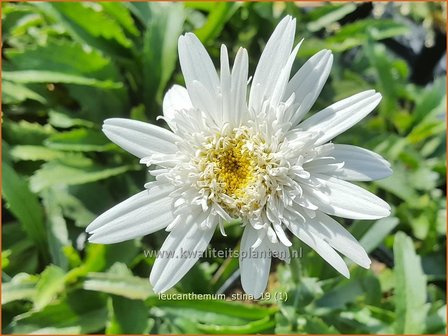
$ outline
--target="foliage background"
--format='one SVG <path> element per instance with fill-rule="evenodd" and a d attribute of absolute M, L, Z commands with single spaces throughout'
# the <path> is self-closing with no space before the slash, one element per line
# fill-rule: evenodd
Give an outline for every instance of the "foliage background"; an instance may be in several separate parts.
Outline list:
<path fill-rule="evenodd" d="M 445 188 L 446 164 L 445 3 L 340 3 L 336 4 L 264 3 L 62 3 L 2 3 L 3 50 L 2 99 L 3 104 L 2 181 L 2 319 L 3 333 L 337 333 L 444 333 L 446 322 L 446 231 Z M 296 242 L 296 248 L 303 248 L 303 257 L 289 264 L 277 263 L 272 266 L 268 291 L 272 293 L 287 293 L 288 300 L 240 301 L 161 300 L 153 294 L 147 279 L 154 259 L 144 257 L 143 250 L 158 249 L 166 234 L 162 232 L 133 241 L 108 246 L 87 244 L 84 228 L 97 215 L 141 189 L 148 176 L 136 159 L 108 141 L 100 130 L 102 119 L 117 116 L 157 123 L 164 91 L 174 83 L 182 83 L 176 48 L 178 35 L 193 30 L 205 44 L 217 65 L 220 43 L 226 43 L 233 58 L 239 45 L 248 49 L 252 74 L 264 44 L 278 21 L 287 13 L 297 17 L 297 39 L 306 38 L 295 65 L 296 69 L 315 52 L 323 48 L 333 49 L 335 56 L 333 70 L 314 111 L 361 90 L 374 87 L 383 94 L 383 100 L 376 112 L 339 138 L 335 142 L 359 144 L 379 152 L 393 164 L 394 176 L 365 186 L 392 204 L 393 216 L 377 221 L 345 221 L 351 232 L 358 237 L 374 261 L 370 271 L 352 265 L 350 281 L 341 277 L 315 253 Z M 236 259 L 202 259 L 172 291 L 182 293 L 241 293 Z M 225 240 L 217 234 L 210 245 L 216 249 L 237 248 L 242 229 L 236 225 L 231 228 Z"/>

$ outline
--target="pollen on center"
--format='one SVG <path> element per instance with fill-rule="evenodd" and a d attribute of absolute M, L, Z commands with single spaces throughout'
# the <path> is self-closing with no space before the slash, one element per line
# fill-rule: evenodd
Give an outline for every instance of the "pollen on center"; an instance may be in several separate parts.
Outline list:
<path fill-rule="evenodd" d="M 224 146 L 214 151 L 213 160 L 216 165 L 216 175 L 217 181 L 223 185 L 224 192 L 229 196 L 233 198 L 240 198 L 246 187 L 254 177 L 254 167 L 252 158 L 247 148 L 244 147 L 245 142 L 243 137 L 231 138 L 223 144 Z"/>
<path fill-rule="evenodd" d="M 216 133 L 206 138 L 203 144 L 196 153 L 198 173 L 197 186 L 202 195 L 207 195 L 209 202 L 215 202 L 221 206 L 233 216 L 240 217 L 260 209 L 266 201 L 265 197 L 269 192 L 267 182 L 267 167 L 270 163 L 269 153 L 261 136 L 249 128 L 243 126 L 232 130 L 224 130 Z"/>

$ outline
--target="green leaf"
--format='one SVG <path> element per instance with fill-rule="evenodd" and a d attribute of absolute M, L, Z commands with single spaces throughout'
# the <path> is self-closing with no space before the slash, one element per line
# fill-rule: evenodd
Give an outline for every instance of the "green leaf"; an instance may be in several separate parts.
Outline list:
<path fill-rule="evenodd" d="M 395 277 L 395 291 L 396 313 L 396 319 L 395 332 L 399 334 L 419 334 L 424 332 L 424 324 L 428 308 L 426 301 L 426 278 L 422 270 L 420 258 L 415 252 L 412 240 L 402 232 L 398 232 L 395 236 L 394 247 L 395 265 L 394 269 Z"/>
<path fill-rule="evenodd" d="M 4 249 L 1 253 L 1 266 L 2 264 L 3 268 L 7 268 L 10 262 L 9 259 L 11 255 L 11 250 L 6 250 Z"/>
<path fill-rule="evenodd" d="M 32 300 L 32 299 L 36 292 L 36 284 L 38 280 L 36 276 L 24 273 L 20 273 L 15 276 L 10 281 L 6 283 L 2 283 L 2 305 L 18 300 Z"/>
<path fill-rule="evenodd" d="M 66 153 L 53 149 L 41 146 L 25 145 L 19 145 L 13 147 L 10 152 L 11 157 L 15 161 L 50 161 L 58 159 L 62 159 L 66 158 L 70 154 Z"/>
<path fill-rule="evenodd" d="M 57 202 L 62 209 L 64 216 L 73 220 L 75 225 L 83 228 L 87 226 L 91 221 L 95 219 L 96 215 L 90 210 L 86 206 L 82 201 L 64 189 L 59 189 L 54 191 Z"/>
<path fill-rule="evenodd" d="M 27 31 L 29 19 L 26 18 L 35 14 L 33 11 L 31 6 L 24 4 L 17 5 L 17 4 L 8 5 L 4 4 L 2 7 L 2 32 L 3 36 L 13 35 L 11 36 L 23 35 Z"/>
<path fill-rule="evenodd" d="M 9 211 L 19 220 L 28 236 L 36 245 L 44 257 L 48 256 L 47 246 L 46 231 L 44 220 L 44 213 L 36 195 L 33 194 L 29 189 L 28 185 L 23 178 L 18 175 L 9 164 L 3 164 L 2 172 L 2 197 L 6 200 Z"/>
<path fill-rule="evenodd" d="M 24 70 L 22 71 L 3 71 L 2 75 L 4 79 L 20 83 L 56 83 L 71 84 L 82 85 L 106 89 L 118 89 L 122 88 L 123 84 L 119 82 L 115 82 L 110 80 L 98 80 L 94 78 L 51 71 L 33 70 Z"/>
<path fill-rule="evenodd" d="M 106 246 L 104 245 L 88 244 L 86 247 L 86 257 L 83 264 L 69 271 L 66 275 L 66 283 L 76 283 L 78 280 L 78 278 L 86 276 L 89 272 L 102 271 L 106 266 L 106 260 L 105 258 Z"/>
<path fill-rule="evenodd" d="M 41 277 L 38 282 L 36 286 L 36 291 L 34 297 L 34 307 L 36 310 L 40 310 L 49 304 L 55 299 L 56 295 L 63 291 L 64 287 L 64 278 L 65 274 L 62 269 L 54 265 L 50 265 L 42 272 Z"/>
<path fill-rule="evenodd" d="M 149 330 L 150 322 L 148 318 L 148 310 L 143 301 L 133 300 L 117 296 L 112 296 L 111 301 L 111 317 L 108 325 L 106 331 L 107 334 L 147 334 Z"/>
<path fill-rule="evenodd" d="M 41 125 L 37 123 L 32 123 L 25 120 L 22 120 L 18 122 L 13 122 L 6 120 L 2 124 L 2 129 L 4 133 L 4 138 L 9 142 L 7 143 L 18 145 L 18 144 L 35 145 L 41 144 L 47 137 L 56 132 L 49 124 Z"/>
<path fill-rule="evenodd" d="M 345 308 L 347 304 L 354 301 L 365 294 L 363 289 L 362 284 L 358 279 L 354 280 L 345 280 L 341 282 L 336 286 L 329 291 L 325 292 L 323 296 L 316 301 L 316 306 L 320 308 L 328 310 L 333 309 L 341 309 Z"/>
<path fill-rule="evenodd" d="M 322 319 L 316 316 L 312 316 L 312 317 L 307 318 L 307 320 L 305 328 L 306 333 L 313 334 L 339 334 L 339 332 L 335 327 L 331 325 L 327 325 Z"/>
<path fill-rule="evenodd" d="M 49 119 L 49 124 L 50 124 L 55 127 L 62 128 L 70 128 L 76 126 L 94 127 L 96 124 L 88 120 L 77 118 L 71 115 L 70 115 L 68 111 L 64 111 L 65 113 L 53 110 L 48 111 Z"/>
<path fill-rule="evenodd" d="M 67 299 L 61 302 L 49 305 L 39 311 L 32 311 L 16 316 L 7 329 L 9 333 L 22 334 L 77 334 L 97 333 L 105 327 L 105 322 L 107 317 L 107 313 L 104 300 L 96 294 L 78 290 L 68 294 Z"/>
<path fill-rule="evenodd" d="M 348 14 L 354 11 L 358 7 L 353 3 L 349 3 L 342 5 L 331 5 L 319 7 L 309 14 L 313 16 L 311 22 L 307 24 L 307 30 L 311 32 L 315 32 L 327 27 L 333 23 L 337 22 Z M 319 17 L 315 17 L 318 11 L 326 11 L 320 15 Z"/>
<path fill-rule="evenodd" d="M 410 143 L 415 144 L 423 141 L 433 136 L 434 136 L 446 133 L 446 125 L 443 119 L 440 118 L 439 120 L 426 120 L 416 126 L 410 133 L 407 138 Z"/>
<path fill-rule="evenodd" d="M 105 90 L 98 88 L 76 85 L 67 85 L 70 95 L 81 105 L 80 117 L 94 121 L 97 126 L 101 125 L 105 118 L 128 116 L 129 106 L 129 94 L 126 86 L 121 89 L 109 90 Z"/>
<path fill-rule="evenodd" d="M 41 169 L 37 170 L 30 180 L 31 189 L 35 192 L 39 192 L 49 187 L 65 185 L 75 185 L 93 182 L 108 178 L 114 176 L 122 174 L 135 168 L 132 166 L 122 166 L 111 168 L 106 168 L 92 164 L 86 167 L 79 167 L 56 162 L 50 162 L 44 164 Z"/>
<path fill-rule="evenodd" d="M 329 49 L 336 53 L 342 52 L 364 44 L 369 35 L 375 41 L 405 34 L 408 32 L 408 28 L 405 24 L 389 20 L 363 19 L 365 20 L 359 20 L 353 23 L 347 24 L 340 29 L 337 33 L 329 37 L 325 40 L 312 37 L 304 41 L 300 50 L 302 57 L 313 55 L 322 49 Z"/>
<path fill-rule="evenodd" d="M 434 252 L 429 254 L 422 257 L 422 267 L 426 275 L 428 282 L 433 281 L 446 281 L 446 273 L 447 275 L 446 269 L 445 254 Z M 444 214 L 447 212 L 444 210 Z"/>
<path fill-rule="evenodd" d="M 141 121 L 145 122 L 149 122 L 149 121 L 145 113 L 146 113 L 145 106 L 142 104 L 139 105 L 134 107 L 133 107 L 130 112 L 130 119 L 138 120 Z"/>
<path fill-rule="evenodd" d="M 362 237 L 360 241 L 359 241 L 366 251 L 368 253 L 372 252 L 376 247 L 380 245 L 387 235 L 389 235 L 392 231 L 399 223 L 399 219 L 396 217 L 387 217 L 389 218 L 384 218 L 376 221 Z"/>
<path fill-rule="evenodd" d="M 133 18 L 131 14 L 124 3 L 114 2 L 102 2 L 101 4 L 103 8 L 104 12 L 111 16 L 118 21 L 123 28 L 128 32 L 133 35 L 138 36 L 140 33 L 135 24 Z"/>
<path fill-rule="evenodd" d="M 387 333 L 388 334 L 392 333 L 389 325 L 391 321 L 384 321 L 377 318 L 369 307 L 354 307 L 340 313 L 341 324 L 345 322 L 347 326 L 345 330 L 358 330 L 363 332 L 367 334 L 377 334 L 375 333 L 383 334 Z M 385 315 L 383 311 L 376 309 L 375 313 L 383 315 L 380 317 L 386 318 L 388 317 L 387 312 Z M 374 309 L 376 307 L 371 307 Z"/>
<path fill-rule="evenodd" d="M 70 75 L 91 77 L 100 80 L 108 80 L 120 81 L 120 76 L 119 71 L 109 58 L 103 55 L 98 51 L 86 48 L 82 44 L 71 41 L 63 40 L 50 40 L 47 44 L 32 47 L 24 50 L 8 49 L 5 52 L 8 57 L 7 70 L 22 71 L 33 70 L 45 72 L 45 71 Z"/>
<path fill-rule="evenodd" d="M 221 265 L 217 271 L 212 279 L 211 284 L 212 288 L 216 291 L 224 285 L 224 284 L 234 272 L 238 270 L 239 266 L 239 262 L 237 258 L 229 257 L 221 264 Z"/>
<path fill-rule="evenodd" d="M 401 165 L 397 164 L 393 166 L 393 174 L 389 177 L 385 179 L 376 181 L 375 184 L 379 185 L 383 189 L 395 195 L 410 204 L 414 204 L 419 197 L 416 191 L 412 186 L 408 169 Z"/>
<path fill-rule="evenodd" d="M 4 104 L 16 104 L 21 103 L 28 99 L 40 102 L 40 103 L 45 104 L 47 100 L 42 96 L 23 85 L 22 85 L 8 81 L 3 81 L 2 86 L 2 98 Z"/>
<path fill-rule="evenodd" d="M 53 3 L 52 6 L 58 11 L 61 20 L 69 31 L 73 36 L 81 39 L 95 47 L 109 52 L 113 45 L 109 45 L 112 41 L 117 43 L 123 47 L 129 48 L 132 44 L 124 32 L 122 27 L 116 17 L 110 17 L 108 11 L 105 11 L 101 4 L 90 3 Z M 122 11 L 127 11 L 124 7 Z"/>
<path fill-rule="evenodd" d="M 133 276 L 125 264 L 115 263 L 109 272 L 105 273 L 89 273 L 83 284 L 84 289 L 89 290 L 103 292 L 120 296 L 130 299 L 146 300 L 153 292 L 150 283 L 145 277 L 145 279 Z"/>
<path fill-rule="evenodd" d="M 172 74 L 176 66 L 177 58 L 177 46 L 179 35 L 181 34 L 185 15 L 182 3 L 160 3 L 154 2 L 152 3 L 139 4 L 142 6 L 148 6 L 147 11 L 148 18 L 146 22 L 147 26 L 143 39 L 143 91 L 144 95 L 143 98 L 148 111 L 154 110 L 156 99 L 160 101 L 166 85 Z"/>
<path fill-rule="evenodd" d="M 214 263 L 202 262 L 204 263 L 196 263 L 182 279 L 177 286 L 181 292 L 207 293 L 215 292 L 211 288 L 210 284 L 213 274 L 216 270 L 216 264 Z"/>
<path fill-rule="evenodd" d="M 68 236 L 68 232 L 66 222 L 62 214 L 62 210 L 58 204 L 55 194 L 50 188 L 42 192 L 43 202 L 47 217 L 47 229 L 49 248 L 53 263 L 64 270 L 68 270 L 68 260 L 64 252 L 64 248 L 71 245 Z"/>
<path fill-rule="evenodd" d="M 81 128 L 65 132 L 58 133 L 50 137 L 44 142 L 46 146 L 55 149 L 67 151 L 80 151 L 84 152 L 93 151 L 106 151 L 117 147 L 112 143 L 101 133 L 95 130 Z"/>
<path fill-rule="evenodd" d="M 174 319 L 181 321 L 181 323 L 188 323 L 187 329 L 183 331 L 185 332 L 189 331 L 192 332 L 199 333 L 198 326 L 200 322 L 207 325 L 230 326 L 244 326 L 249 320 L 219 313 L 211 311 L 207 311 L 197 310 L 187 306 L 180 309 L 172 307 L 164 307 L 158 310 L 162 312 L 167 316 L 171 316 L 176 318 Z"/>
<path fill-rule="evenodd" d="M 81 111 L 77 112 L 77 117 L 84 116 L 92 120 L 102 120 L 107 116 L 116 115 L 126 110 L 128 101 L 127 88 L 122 85 L 123 80 L 120 71 L 117 66 L 108 55 L 104 55 L 95 49 L 88 48 L 83 44 L 71 41 L 59 40 L 55 41 L 51 40 L 48 44 L 19 51 L 15 50 L 8 52 L 8 66 L 6 70 L 23 71 L 32 70 L 64 75 L 62 83 L 64 83 L 70 94 L 81 105 Z M 103 84 L 112 83 L 121 88 L 112 90 L 102 90 Z M 75 75 L 75 82 L 70 81 Z M 93 79 L 93 86 L 88 85 Z M 64 108 L 58 107 L 58 111 Z M 69 114 L 74 115 L 73 111 Z"/>
<path fill-rule="evenodd" d="M 186 7 L 206 12 L 211 12 L 216 4 L 216 3 L 209 1 L 186 1 L 185 4 Z"/>
<path fill-rule="evenodd" d="M 442 116 L 446 105 L 446 82 L 444 77 L 435 80 L 432 85 L 425 88 L 422 94 L 418 95 L 416 98 L 416 105 L 412 113 L 413 119 L 412 123 L 410 127 L 414 126 L 418 126 L 423 120 L 428 119 L 435 119 L 438 115 Z"/>
<path fill-rule="evenodd" d="M 392 60 L 388 55 L 386 51 L 386 47 L 383 45 L 374 43 L 374 42 L 370 34 L 365 45 L 365 52 L 372 66 L 376 73 L 379 89 L 379 91 L 383 93 L 384 99 L 380 107 L 380 112 L 385 119 L 389 118 L 394 115 L 398 109 L 398 91 L 401 83 L 398 75 L 394 68 Z"/>
<path fill-rule="evenodd" d="M 205 43 L 217 37 L 221 32 L 223 28 L 226 23 L 233 15 L 240 6 L 239 2 L 219 2 L 214 5 L 208 16 L 206 23 L 200 28 L 195 31 L 195 33 L 200 40 Z"/>
<path fill-rule="evenodd" d="M 226 325 L 226 326 L 206 324 L 198 324 L 197 328 L 206 334 L 254 334 L 264 332 L 268 332 L 272 330 L 275 326 L 275 322 L 271 317 L 266 317 L 257 321 L 249 322 L 243 326 L 232 326 Z"/>
<path fill-rule="evenodd" d="M 154 297 L 150 297 L 145 301 L 150 305 L 160 307 L 168 307 L 185 308 L 206 312 L 212 312 L 229 316 L 238 317 L 244 319 L 260 319 L 273 314 L 279 310 L 276 306 L 266 307 L 255 305 L 244 304 L 236 302 L 217 300 L 181 300 L 183 299 L 175 300 L 167 300 L 162 298 Z"/>
<path fill-rule="evenodd" d="M 9 254 L 9 265 L 2 264 L 3 271 L 12 276 L 21 273 L 34 273 L 37 271 L 38 263 L 38 254 L 36 250 L 36 245 L 26 234 L 23 228 L 23 226 L 18 223 L 10 223 L 2 226 L 2 247 L 7 254 Z"/>
<path fill-rule="evenodd" d="M 334 36 L 330 37 L 327 41 L 332 42 L 341 42 L 351 44 L 359 43 L 361 38 L 365 38 L 367 34 L 370 34 L 374 40 L 381 40 L 399 35 L 406 34 L 409 30 L 408 26 L 403 23 L 392 20 L 386 19 L 379 20 L 375 19 L 365 19 L 356 21 L 356 22 L 344 25 Z"/>
<path fill-rule="evenodd" d="M 438 309 L 435 313 L 429 316 L 428 317 L 426 321 L 426 332 L 429 334 L 445 334 L 446 326 L 447 313 L 447 309 L 446 305 L 444 305 Z"/>
<path fill-rule="evenodd" d="M 111 245 L 87 244 L 86 249 L 86 257 L 83 264 L 68 272 L 66 278 L 66 283 L 75 283 L 79 277 L 84 277 L 91 272 L 99 272 L 104 270 L 119 262 L 126 264 L 130 264 L 140 250 L 135 240 L 128 241 Z"/>
<path fill-rule="evenodd" d="M 435 189 L 440 180 L 439 174 L 435 172 L 428 167 L 421 167 L 412 173 L 411 178 L 414 188 L 418 190 L 429 191 Z"/>

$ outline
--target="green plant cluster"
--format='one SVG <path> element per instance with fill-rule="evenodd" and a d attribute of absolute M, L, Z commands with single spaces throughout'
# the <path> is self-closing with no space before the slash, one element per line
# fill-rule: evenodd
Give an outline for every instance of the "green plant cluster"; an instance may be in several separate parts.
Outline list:
<path fill-rule="evenodd" d="M 2 142 L 2 197 L 4 201 L 2 233 L 2 333 L 108 333 L 246 333 L 445 333 L 446 319 L 446 243 L 446 147 L 446 87 L 444 74 L 425 85 L 413 84 L 410 79 L 414 66 L 392 51 L 386 42 L 416 39 L 411 27 L 420 27 L 430 43 L 435 31 L 444 31 L 446 10 L 442 3 L 373 4 L 372 14 L 353 19 L 361 4 L 345 3 L 305 6 L 299 3 L 131 3 L 2 2 L 2 101 L 3 105 Z M 143 250 L 158 250 L 166 235 L 165 231 L 132 241 L 106 246 L 87 243 L 84 228 L 99 214 L 142 189 L 150 178 L 138 160 L 111 143 L 101 132 L 102 120 L 112 117 L 130 118 L 164 125 L 155 118 L 161 114 L 162 95 L 174 83 L 184 84 L 177 57 L 177 39 L 182 32 L 193 31 L 203 41 L 217 65 L 220 43 L 226 43 L 232 58 L 240 46 L 248 48 L 252 74 L 263 47 L 276 24 L 287 13 L 297 18 L 297 40 L 305 38 L 295 64 L 295 70 L 319 49 L 333 49 L 335 60 L 331 75 L 313 111 L 364 89 L 374 88 L 383 94 L 382 104 L 373 114 L 334 141 L 362 146 L 380 153 L 392 163 L 394 174 L 387 179 L 363 185 L 392 205 L 392 217 L 376 221 L 343 221 L 372 257 L 373 263 L 370 271 L 351 265 L 351 279 L 343 278 L 310 249 L 296 241 L 293 246 L 302 252 L 302 257 L 293 259 L 290 264 L 276 263 L 272 266 L 267 295 L 263 301 L 231 300 L 231 295 L 241 292 L 238 276 L 238 259 L 202 258 L 171 293 L 214 294 L 223 290 L 229 300 L 163 300 L 153 293 L 147 278 L 155 258 L 145 256 Z M 232 225 L 227 231 L 228 237 L 215 236 L 210 245 L 215 249 L 237 248 L 242 233 L 240 225 Z"/>

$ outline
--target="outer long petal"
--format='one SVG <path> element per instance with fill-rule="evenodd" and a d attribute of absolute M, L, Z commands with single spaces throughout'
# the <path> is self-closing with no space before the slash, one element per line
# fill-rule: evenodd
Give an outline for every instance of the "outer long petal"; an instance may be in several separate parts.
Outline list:
<path fill-rule="evenodd" d="M 369 90 L 354 95 L 338 102 L 317 113 L 298 125 L 298 129 L 302 131 L 320 131 L 323 133 L 316 142 L 316 146 L 327 142 L 350 128 L 357 123 L 372 111 L 379 103 L 381 99 L 381 95 L 373 90 Z"/>
<path fill-rule="evenodd" d="M 319 95 L 330 73 L 333 61 L 333 57 L 331 51 L 327 50 L 322 50 L 309 59 L 296 73 L 291 79 L 287 85 L 283 99 L 285 102 L 294 92 L 295 96 L 294 106 L 297 106 L 291 121 L 293 126 L 300 122 L 307 112 L 311 109 Z"/>
<path fill-rule="evenodd" d="M 249 118 L 246 99 L 247 90 L 248 66 L 248 55 L 246 49 L 240 48 L 237 53 L 233 66 L 231 74 L 231 105 L 234 112 L 233 118 L 235 119 L 235 123 L 238 127 L 241 121 L 245 121 Z"/>
<path fill-rule="evenodd" d="M 376 219 L 386 217 L 390 215 L 390 206 L 383 200 L 366 190 L 356 185 L 336 178 L 321 175 L 315 178 L 324 185 L 324 192 L 320 191 L 313 194 L 322 201 L 318 205 L 319 209 L 327 214 L 345 218 L 356 219 Z"/>
<path fill-rule="evenodd" d="M 182 70 L 187 86 L 187 90 L 191 81 L 196 80 L 200 82 L 208 89 L 214 92 L 216 92 L 219 85 L 219 79 L 213 63 L 205 48 L 197 37 L 192 33 L 188 33 L 179 38 L 179 57 Z"/>
<path fill-rule="evenodd" d="M 103 131 L 110 140 L 132 154 L 140 158 L 156 153 L 174 153 L 178 150 L 175 142 L 181 140 L 175 134 L 163 128 L 139 121 L 119 118 L 112 118 L 104 121 L 103 127 Z"/>
<path fill-rule="evenodd" d="M 154 183 L 151 189 L 143 191 L 129 198 L 110 209 L 95 219 L 86 229 L 87 232 L 92 234 L 89 238 L 89 242 L 107 244 L 120 242 L 149 234 L 164 228 L 174 220 L 172 213 L 172 200 L 168 195 L 175 189 L 171 185 L 159 183 Z"/>
<path fill-rule="evenodd" d="M 307 230 L 303 224 L 296 224 L 288 227 L 290 231 L 302 241 L 313 249 L 327 262 L 340 273 L 349 279 L 350 275 L 347 266 L 342 258 L 330 245 L 317 235 L 313 234 Z"/>
<path fill-rule="evenodd" d="M 268 41 L 264 50 L 261 56 L 253 77 L 251 90 L 249 97 L 249 111 L 256 114 L 259 112 L 264 101 L 271 96 L 282 71 L 287 62 L 291 52 L 294 40 L 295 26 L 295 19 L 291 19 L 288 15 L 279 23 Z"/>
<path fill-rule="evenodd" d="M 179 111 L 193 108 L 188 92 L 185 88 L 179 85 L 173 85 L 167 92 L 164 97 L 163 102 L 163 111 L 164 117 L 170 120 L 175 119 L 176 111 Z"/>
<path fill-rule="evenodd" d="M 220 83 L 215 67 L 205 48 L 197 37 L 193 33 L 188 33 L 178 39 L 179 59 L 183 75 L 184 75 L 186 86 L 193 104 L 195 107 L 199 107 L 196 101 L 198 95 L 192 93 L 192 86 L 194 82 L 199 82 L 200 86 L 208 96 L 213 98 L 213 105 L 211 110 L 202 111 L 208 114 L 217 122 L 217 103 L 218 90 Z"/>
<path fill-rule="evenodd" d="M 244 48 L 240 48 L 236 55 L 232 71 L 230 69 L 227 49 L 224 44 L 221 47 L 221 65 L 220 76 L 221 82 L 220 86 L 221 94 L 219 103 L 220 103 L 221 112 L 218 119 L 221 122 L 229 123 L 234 127 L 239 127 L 241 120 L 248 120 L 248 115 L 246 97 L 248 69 L 248 57 L 247 52 Z"/>
<path fill-rule="evenodd" d="M 318 211 L 316 214 L 315 218 L 308 218 L 303 225 L 305 226 L 308 231 L 324 240 L 335 249 L 359 265 L 365 268 L 369 268 L 371 263 L 370 259 L 364 249 L 354 237 L 340 224 L 334 219 L 323 213 Z"/>
<path fill-rule="evenodd" d="M 221 66 L 220 71 L 220 86 L 221 94 L 219 98 L 220 102 L 220 109 L 218 117 L 220 123 L 227 122 L 231 122 L 233 125 L 233 115 L 234 111 L 231 111 L 231 75 L 228 54 L 227 49 L 225 45 L 221 45 L 220 62 Z"/>
<path fill-rule="evenodd" d="M 335 144 L 333 150 L 327 156 L 333 156 L 338 162 L 344 162 L 344 166 L 338 174 L 337 177 L 342 179 L 354 181 L 371 181 L 386 178 L 392 174 L 392 170 L 390 164 L 380 155 L 369 150 L 356 146 Z"/>
<path fill-rule="evenodd" d="M 169 289 L 173 286 L 187 273 L 200 257 L 202 252 L 206 249 L 212 237 L 216 227 L 216 222 L 211 228 L 203 229 L 200 228 L 201 220 L 197 220 L 198 216 L 191 216 L 189 221 L 188 218 L 185 223 L 179 223 L 170 233 L 163 244 L 160 250 L 150 275 L 150 281 L 153 286 L 153 290 L 158 293 L 163 292 Z"/>
<path fill-rule="evenodd" d="M 255 230 L 249 223 L 245 228 L 241 242 L 241 248 L 239 261 L 240 265 L 242 286 L 245 292 L 258 298 L 262 295 L 267 285 L 271 262 L 271 257 L 262 255 L 269 251 L 267 239 L 265 238 L 257 248 L 253 251 L 252 247 L 257 240 L 258 236 L 257 230 Z"/>

